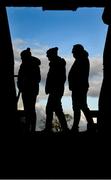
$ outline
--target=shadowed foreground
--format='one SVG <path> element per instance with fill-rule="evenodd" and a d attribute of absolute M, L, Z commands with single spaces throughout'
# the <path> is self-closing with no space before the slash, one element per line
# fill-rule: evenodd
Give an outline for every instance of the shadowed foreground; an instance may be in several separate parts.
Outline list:
<path fill-rule="evenodd" d="M 110 56 L 111 32 L 111 22 L 108 22 L 108 32 L 104 52 L 103 62 L 104 66 L 104 76 L 99 102 L 99 114 L 98 123 L 100 124 L 100 128 L 102 131 L 105 126 L 105 133 L 98 134 L 98 133 L 91 134 L 85 133 L 81 133 L 77 135 L 71 134 L 40 134 L 34 134 L 31 136 L 20 136 L 15 135 L 15 123 L 17 106 L 16 99 L 16 94 L 14 80 L 14 59 L 12 46 L 8 23 L 8 21 L 5 7 L 0 7 L 0 12 L 2 15 L 0 20 L 1 29 L 0 33 L 1 51 L 1 59 L 0 63 L 1 67 L 1 83 L 2 85 L 0 90 L 1 100 L 1 117 L 3 117 L 3 121 L 1 118 L 0 135 L 0 161 L 1 165 L 0 172 L 0 177 L 3 178 L 111 178 L 110 164 L 111 160 L 110 137 L 111 133 L 110 132 L 111 122 L 110 118 L 111 112 L 110 108 L 111 106 L 111 91 L 109 82 L 111 82 L 110 68 L 111 66 Z M 106 15 L 106 17 L 110 20 L 109 15 Z M 4 53 L 4 50 L 7 50 L 7 53 Z M 109 3 L 107 7 L 109 10 Z M 5 70 L 5 76 L 4 73 L 4 68 Z"/>
<path fill-rule="evenodd" d="M 37 133 L 31 136 L 23 137 L 24 136 L 18 137 L 10 137 L 4 138 L 3 143 L 1 140 L 1 170 L 0 177 L 3 178 L 111 178 L 111 173 L 110 169 L 109 164 L 111 160 L 110 155 L 110 144 L 109 140 L 102 136 L 97 134 L 79 133 L 78 135 L 70 134 L 51 134 Z"/>
<path fill-rule="evenodd" d="M 1 155 L 0 159 L 1 165 L 0 178 L 111 178 L 111 173 L 109 165 L 111 161 L 110 151 L 111 153 L 110 144 L 110 133 L 106 135 L 107 134 L 101 134 L 96 132 L 94 133 L 82 132 L 77 134 L 71 133 L 49 133 L 49 134 L 42 132 L 36 132 L 33 134 L 25 135 L 21 134 L 17 135 L 13 134 L 9 136 L 2 135 L 2 139 L 0 144 L 1 150 L 0 156 Z"/>

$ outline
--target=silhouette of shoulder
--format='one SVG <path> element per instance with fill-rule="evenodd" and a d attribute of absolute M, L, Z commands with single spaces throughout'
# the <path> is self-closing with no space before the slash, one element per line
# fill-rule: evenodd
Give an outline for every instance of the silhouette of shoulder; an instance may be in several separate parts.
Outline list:
<path fill-rule="evenodd" d="M 31 56 L 32 62 L 39 66 L 40 64 L 41 66 L 41 62 L 40 59 L 36 58 L 38 57 Z"/>
<path fill-rule="evenodd" d="M 66 64 L 66 63 L 65 59 L 62 58 L 58 56 L 58 63 L 59 61 L 60 65 L 65 66 Z"/>

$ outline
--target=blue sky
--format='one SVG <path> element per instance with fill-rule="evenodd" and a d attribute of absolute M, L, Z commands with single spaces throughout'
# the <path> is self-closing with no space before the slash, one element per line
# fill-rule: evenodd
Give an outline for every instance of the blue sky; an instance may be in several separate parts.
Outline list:
<path fill-rule="evenodd" d="M 73 44 L 79 42 L 85 45 L 85 46 L 89 51 L 91 55 L 101 54 L 101 50 L 103 49 L 105 33 L 106 31 L 106 27 L 103 23 L 101 17 L 103 10 L 102 8 L 98 9 L 92 8 L 80 8 L 76 11 L 43 11 L 39 8 L 8 8 L 8 15 L 10 23 L 12 38 L 19 38 L 24 39 L 30 42 L 31 41 L 35 41 L 45 44 L 43 45 L 54 46 L 59 46 L 63 54 L 66 53 L 70 53 L 70 49 L 71 49 Z"/>
<path fill-rule="evenodd" d="M 45 68 L 46 58 L 46 50 L 51 47 L 58 46 L 59 48 L 59 55 L 65 58 L 67 63 L 67 70 L 72 65 L 73 61 L 71 52 L 73 44 L 79 43 L 83 44 L 89 53 L 90 60 L 91 64 L 90 81 L 90 88 L 88 96 L 88 102 L 91 109 L 97 109 L 98 98 L 102 79 L 102 57 L 104 46 L 107 28 L 107 26 L 103 23 L 101 18 L 103 10 L 102 8 L 80 8 L 75 11 L 44 11 L 40 8 L 7 8 L 8 17 L 9 21 L 11 35 L 14 49 L 15 61 L 20 63 L 20 59 L 19 54 L 22 50 L 28 46 L 30 46 L 33 53 L 37 57 L 41 58 L 42 64 L 41 68 L 43 79 L 41 83 L 41 89 L 43 88 L 45 79 L 48 69 L 48 64 Z M 63 100 L 63 105 L 64 109 L 68 109 L 69 106 L 71 110 L 70 92 L 66 86 L 66 91 L 65 96 Z M 40 95 L 39 99 L 41 103 L 46 102 L 44 93 L 44 97 Z M 44 90 L 41 91 L 44 92 Z M 16 65 L 17 67 L 17 62 Z"/>

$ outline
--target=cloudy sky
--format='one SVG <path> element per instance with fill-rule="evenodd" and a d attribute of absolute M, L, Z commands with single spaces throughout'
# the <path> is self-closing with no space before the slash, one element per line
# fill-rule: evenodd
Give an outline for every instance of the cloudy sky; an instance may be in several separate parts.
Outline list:
<path fill-rule="evenodd" d="M 76 11 L 44 11 L 40 8 L 7 8 L 11 36 L 13 43 L 14 54 L 15 62 L 15 73 L 16 75 L 21 61 L 20 58 L 20 53 L 24 48 L 30 47 L 33 55 L 41 59 L 41 73 L 42 79 L 40 85 L 40 92 L 37 100 L 37 104 L 45 109 L 45 107 L 47 100 L 47 95 L 45 95 L 44 87 L 47 73 L 48 71 L 48 61 L 46 57 L 46 52 L 49 48 L 57 46 L 59 47 L 59 55 L 64 58 L 65 58 L 67 65 L 66 64 L 67 74 L 68 74 L 70 68 L 74 60 L 71 53 L 72 46 L 77 43 L 81 43 L 86 49 L 89 53 L 90 65 L 90 75 L 89 80 L 90 86 L 88 94 L 88 104 L 91 109 L 98 109 L 98 98 L 100 90 L 102 79 L 103 70 L 102 61 L 102 57 L 104 46 L 107 29 L 107 26 L 103 23 L 101 18 L 103 10 L 102 8 L 80 8 Z M 71 92 L 69 91 L 67 81 L 66 82 L 65 87 L 65 91 L 64 96 L 62 100 L 63 108 L 66 113 L 72 112 Z"/>

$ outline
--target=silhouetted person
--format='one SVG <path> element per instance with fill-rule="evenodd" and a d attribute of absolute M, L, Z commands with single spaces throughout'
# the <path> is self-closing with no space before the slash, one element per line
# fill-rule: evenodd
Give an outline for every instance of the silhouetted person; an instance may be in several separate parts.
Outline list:
<path fill-rule="evenodd" d="M 89 84 L 88 80 L 89 74 L 89 70 L 90 66 L 88 57 L 88 53 L 81 44 L 77 44 L 73 46 L 72 52 L 73 56 L 75 59 L 75 61 L 72 66 L 69 72 L 68 78 L 69 84 L 69 88 L 72 92 L 72 101 L 74 113 L 74 122 L 72 128 L 72 132 L 78 132 L 78 128 L 80 119 L 81 111 L 82 110 L 85 116 L 88 123 L 87 126 L 88 130 L 93 128 L 94 126 L 93 120 L 91 116 L 90 111 L 87 104 L 87 95 Z"/>
<path fill-rule="evenodd" d="M 47 51 L 47 55 L 49 62 L 49 71 L 47 75 L 45 90 L 46 94 L 49 94 L 48 101 L 46 107 L 46 128 L 45 130 L 50 132 L 52 128 L 53 111 L 56 114 L 61 124 L 63 131 L 67 131 L 67 124 L 64 113 L 63 112 L 61 101 L 62 95 L 63 97 L 64 89 L 64 84 L 66 80 L 66 67 L 65 69 L 66 64 L 65 60 L 57 55 L 58 48 L 57 47 L 53 48 L 52 48 Z"/>
<path fill-rule="evenodd" d="M 21 63 L 18 75 L 18 86 L 19 90 L 22 94 L 22 97 L 24 108 L 26 120 L 26 132 L 34 132 L 35 130 L 36 122 L 36 118 L 35 105 L 37 96 L 39 92 L 39 83 L 41 79 L 40 71 L 40 67 L 39 66 L 41 63 L 39 59 L 31 55 L 30 48 L 26 48 L 28 49 L 22 51 L 20 55 L 21 55 L 22 63 Z"/>

